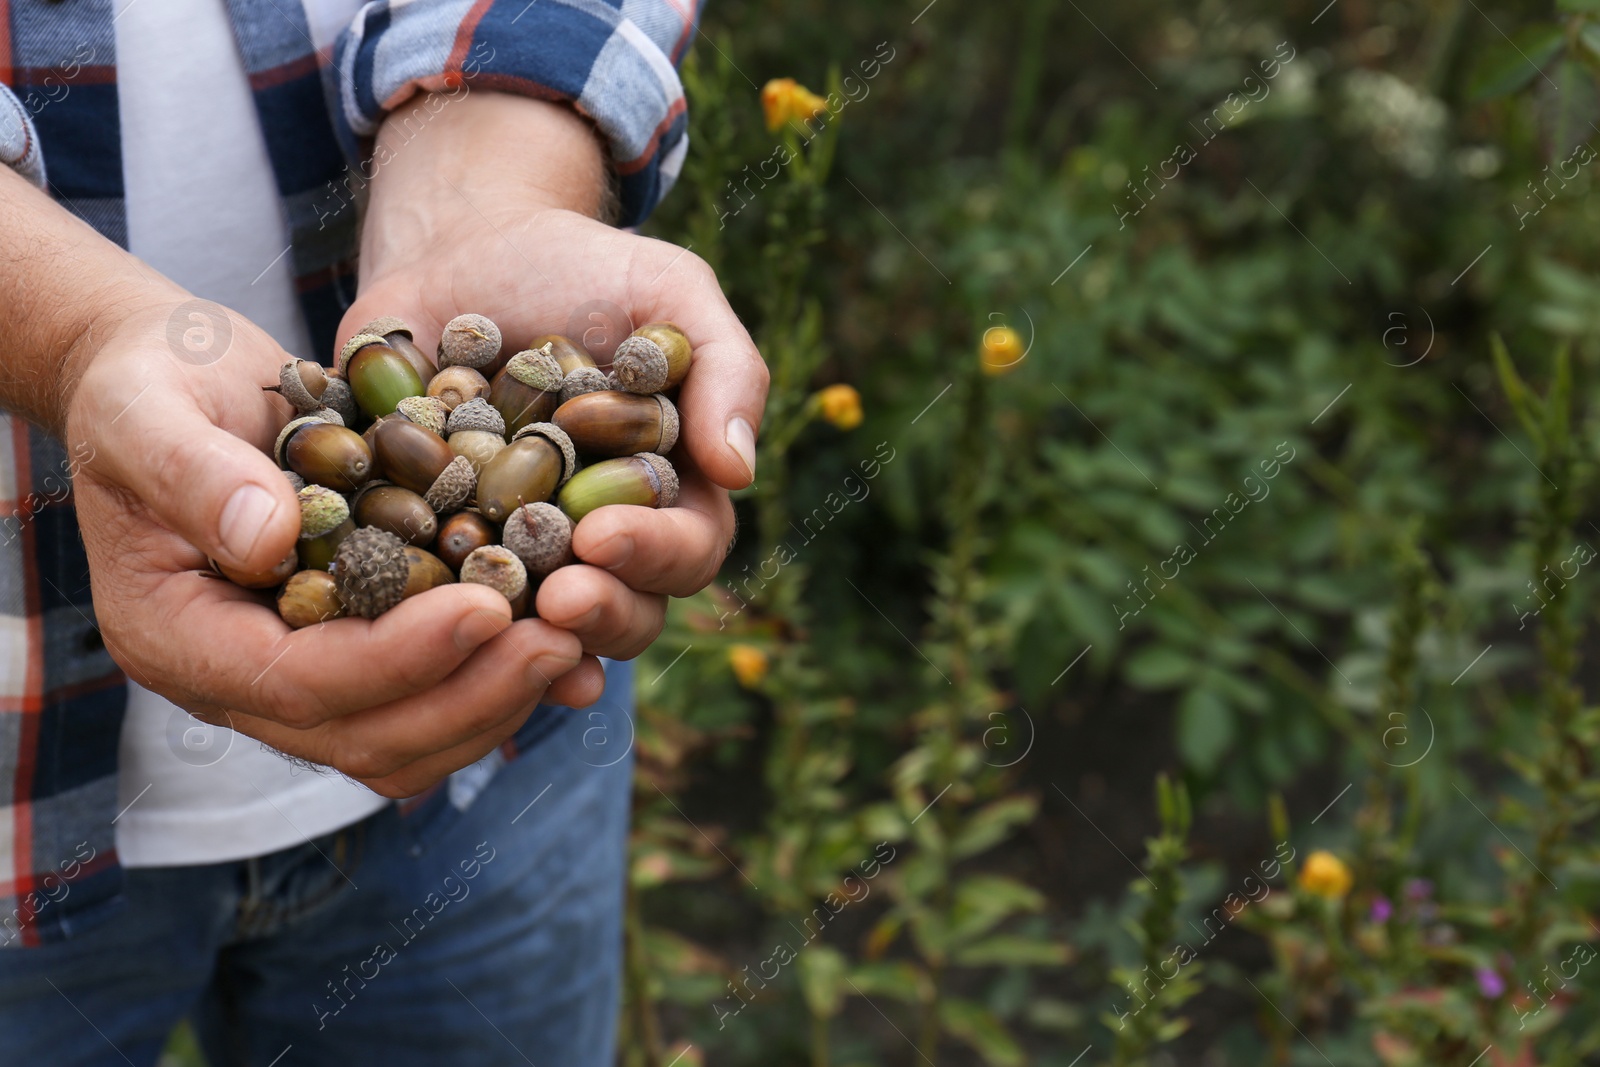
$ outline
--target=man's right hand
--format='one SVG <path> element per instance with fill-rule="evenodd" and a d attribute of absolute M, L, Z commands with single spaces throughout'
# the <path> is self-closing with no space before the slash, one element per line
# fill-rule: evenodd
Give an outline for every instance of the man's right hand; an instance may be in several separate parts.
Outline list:
<path fill-rule="evenodd" d="M 0 403 L 61 431 L 75 464 L 74 493 L 89 562 L 96 621 L 112 655 L 134 680 L 210 723 L 231 727 L 293 756 L 335 768 L 387 797 L 409 797 L 508 740 L 542 698 L 579 707 L 598 698 L 604 678 L 572 634 L 536 620 L 511 621 L 507 601 L 488 587 L 454 584 L 413 597 L 376 620 L 342 619 L 293 632 L 270 606 L 270 598 L 208 574 L 207 555 L 244 572 L 267 572 L 294 548 L 299 529 L 296 495 L 265 453 L 291 412 L 282 399 L 266 391 L 286 355 L 268 336 L 238 316 L 228 314 L 226 348 L 213 319 L 212 345 L 184 346 L 183 333 L 207 326 L 189 294 L 145 268 L 8 173 L 0 174 L 0 203 L 10 221 L 0 232 L 0 308 L 1 328 L 32 342 L 8 349 L 9 381 L 0 384 Z M 71 317 L 81 307 L 82 321 L 51 330 L 38 316 Z"/>

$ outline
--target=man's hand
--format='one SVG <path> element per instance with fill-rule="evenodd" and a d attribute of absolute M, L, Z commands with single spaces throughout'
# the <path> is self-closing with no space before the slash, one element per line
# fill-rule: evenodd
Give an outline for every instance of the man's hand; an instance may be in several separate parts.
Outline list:
<path fill-rule="evenodd" d="M 601 682 L 592 672 L 572 671 L 582 653 L 573 635 L 540 621 L 511 622 L 507 602 L 486 587 L 452 585 L 412 598 L 378 620 L 345 619 L 291 632 L 264 597 L 207 574 L 207 555 L 246 573 L 266 572 L 294 549 L 299 508 L 287 482 L 264 452 L 291 412 L 282 400 L 264 391 L 286 354 L 248 321 L 199 304 L 0 168 L 0 213 L 10 221 L 0 236 L 0 328 L 13 338 L 0 403 L 62 433 L 76 469 L 74 487 L 99 626 L 114 658 L 138 682 L 212 723 L 230 726 L 294 756 L 329 765 L 389 796 L 410 796 L 503 743 L 541 698 L 581 704 L 597 698 Z"/>
<path fill-rule="evenodd" d="M 665 596 L 689 596 L 713 580 L 733 537 L 734 519 L 727 491 L 753 481 L 754 446 L 767 388 L 767 370 L 707 265 L 690 251 L 611 228 L 596 220 L 607 188 L 600 143 L 585 121 L 564 106 L 502 94 L 464 91 L 407 103 L 381 130 L 362 251 L 360 296 L 341 324 L 341 339 L 380 315 L 398 315 L 415 328 L 418 345 L 431 352 L 445 322 L 461 312 L 483 313 L 497 323 L 513 352 L 542 333 L 571 333 L 603 361 L 634 325 L 669 319 L 684 329 L 696 353 L 692 371 L 680 392 L 681 440 L 672 457 L 683 484 L 678 507 L 659 510 L 628 506 L 603 507 L 583 519 L 574 534 L 574 551 L 582 563 L 558 570 L 540 584 L 537 615 L 581 637 L 586 653 L 621 658 L 636 656 L 658 635 L 665 616 Z M 431 115 L 417 130 L 416 114 Z"/>

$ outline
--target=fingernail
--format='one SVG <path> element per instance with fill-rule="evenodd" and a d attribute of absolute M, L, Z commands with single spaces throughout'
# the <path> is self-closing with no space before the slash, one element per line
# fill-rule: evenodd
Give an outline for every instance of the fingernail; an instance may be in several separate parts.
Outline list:
<path fill-rule="evenodd" d="M 274 496 L 259 485 L 248 484 L 236 490 L 227 503 L 221 517 L 219 533 L 222 550 L 233 558 L 231 562 L 242 563 L 248 558 L 266 526 L 274 516 L 279 506 Z"/>
<path fill-rule="evenodd" d="M 619 533 L 604 541 L 591 552 L 589 562 L 613 571 L 625 565 L 634 553 L 634 540 L 630 534 Z"/>
<path fill-rule="evenodd" d="M 577 659 L 553 653 L 544 653 L 534 659 L 528 673 L 530 684 L 536 687 L 545 687 L 576 665 Z"/>
<path fill-rule="evenodd" d="M 503 631 L 509 621 L 505 615 L 482 609 L 476 609 L 460 620 L 454 629 L 452 636 L 458 650 L 464 653 L 471 652 Z"/>
<path fill-rule="evenodd" d="M 747 468 L 750 478 L 754 481 L 756 460 L 754 432 L 749 422 L 741 417 L 736 417 L 728 423 L 725 438 L 726 442 L 739 456 Z"/>

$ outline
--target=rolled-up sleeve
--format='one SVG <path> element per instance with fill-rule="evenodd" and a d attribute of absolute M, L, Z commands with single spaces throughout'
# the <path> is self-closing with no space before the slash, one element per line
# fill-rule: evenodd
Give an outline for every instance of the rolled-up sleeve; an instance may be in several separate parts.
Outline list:
<path fill-rule="evenodd" d="M 501 90 L 569 103 L 590 119 L 609 144 L 612 165 L 617 175 L 624 225 L 641 222 L 675 181 L 687 150 L 687 119 L 683 89 L 675 67 L 695 30 L 699 0 L 625 0 L 619 5 L 600 0 L 387 0 L 366 4 L 335 45 L 339 131 L 347 151 L 358 159 L 386 115 L 419 91 Z"/>
<path fill-rule="evenodd" d="M 28 112 L 22 103 L 6 85 L 0 83 L 0 164 L 10 167 L 41 189 L 46 187 L 46 174 L 36 129 Z"/>

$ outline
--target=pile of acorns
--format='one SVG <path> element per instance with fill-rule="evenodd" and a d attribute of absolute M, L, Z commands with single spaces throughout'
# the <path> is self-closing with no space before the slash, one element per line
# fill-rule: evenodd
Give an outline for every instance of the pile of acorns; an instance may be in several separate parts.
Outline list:
<path fill-rule="evenodd" d="M 277 389 L 300 413 L 279 433 L 273 455 L 300 497 L 302 527 L 296 551 L 269 575 L 223 574 L 250 589 L 281 587 L 276 598 L 281 617 L 295 629 L 349 614 L 373 619 L 410 596 L 448 582 L 478 582 L 502 592 L 518 618 L 528 612 L 538 580 L 571 560 L 571 532 L 582 516 L 609 503 L 670 507 L 679 490 L 677 474 L 665 457 L 679 437 L 678 412 L 665 394 L 687 375 L 693 357 L 686 335 L 670 322 L 645 324 L 620 344 L 606 373 L 582 346 L 560 335 L 541 336 L 530 348 L 505 357 L 500 330 L 486 317 L 467 313 L 448 322 L 438 346 L 437 368 L 415 344 L 406 323 L 389 317 L 371 323 L 345 345 L 333 370 L 303 359 L 284 364 Z"/>

